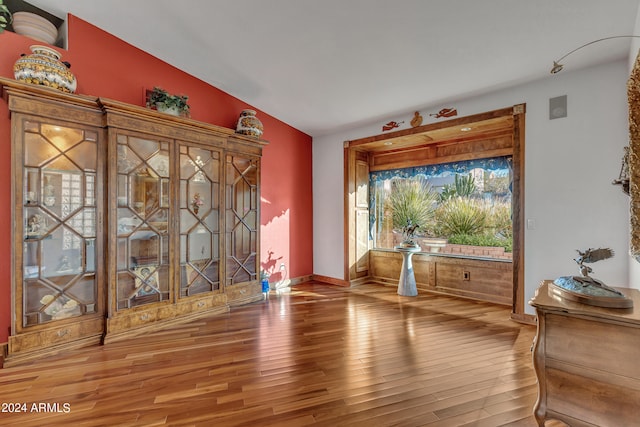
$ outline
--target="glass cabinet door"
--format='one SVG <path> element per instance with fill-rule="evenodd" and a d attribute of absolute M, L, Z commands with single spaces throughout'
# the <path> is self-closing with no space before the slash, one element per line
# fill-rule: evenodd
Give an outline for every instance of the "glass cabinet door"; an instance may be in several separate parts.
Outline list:
<path fill-rule="evenodd" d="M 220 185 L 220 152 L 180 145 L 180 189 L 179 194 L 180 216 L 180 258 L 179 269 L 180 297 L 184 297 L 220 289 L 219 265 L 220 251 L 220 217 L 219 213 Z"/>
<path fill-rule="evenodd" d="M 169 299 L 169 214 L 170 184 L 169 142 L 147 139 L 121 134 L 117 134 L 117 199 L 116 296 L 117 309 L 124 309 Z"/>
<path fill-rule="evenodd" d="M 101 312 L 96 266 L 98 257 L 96 252 L 97 226 L 97 204 L 96 187 L 98 176 L 98 135 L 96 131 L 54 125 L 26 119 L 23 123 L 23 205 L 22 306 L 22 327 L 31 326 L 56 320 Z"/>
<path fill-rule="evenodd" d="M 235 155 L 227 155 L 226 168 L 226 250 L 227 257 L 226 270 L 226 284 L 230 285 L 257 280 L 258 220 L 258 160 Z"/>

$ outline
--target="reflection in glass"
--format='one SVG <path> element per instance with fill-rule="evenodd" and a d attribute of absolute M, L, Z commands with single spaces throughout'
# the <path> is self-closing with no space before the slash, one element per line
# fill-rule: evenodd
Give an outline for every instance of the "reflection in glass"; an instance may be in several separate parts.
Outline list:
<path fill-rule="evenodd" d="M 165 142 L 118 134 L 117 139 L 118 162 L 117 167 L 117 225 L 118 243 L 116 251 L 117 267 L 117 285 L 116 289 L 117 309 L 123 309 L 168 300 L 169 296 L 169 228 L 169 145 Z"/>
<path fill-rule="evenodd" d="M 258 177 L 257 160 L 228 155 L 227 160 L 226 172 L 227 176 L 227 203 L 226 218 L 228 254 L 227 261 L 227 285 L 257 280 L 257 237 L 258 217 L 257 213 L 258 199 L 257 195 Z"/>
<path fill-rule="evenodd" d="M 23 258 L 23 327 L 95 312 L 97 308 L 96 255 L 95 247 L 96 225 L 95 187 L 97 163 L 97 133 L 77 129 L 28 121 L 24 123 L 23 216 L 24 253 Z"/>
<path fill-rule="evenodd" d="M 219 264 L 219 225 L 213 220 L 218 218 L 218 212 L 220 156 L 218 152 L 206 150 L 194 147 L 180 146 L 180 264 L 180 296 L 184 297 L 220 289 Z"/>

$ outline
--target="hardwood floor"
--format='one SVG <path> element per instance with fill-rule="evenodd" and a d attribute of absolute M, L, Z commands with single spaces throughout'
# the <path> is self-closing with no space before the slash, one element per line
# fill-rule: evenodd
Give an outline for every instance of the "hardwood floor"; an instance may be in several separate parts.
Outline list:
<path fill-rule="evenodd" d="M 536 327 L 510 322 L 508 307 L 424 293 L 414 297 L 399 297 L 393 287 L 366 285 L 348 289 L 312 282 L 297 286 L 290 294 L 271 294 L 268 301 L 235 308 L 229 313 L 121 342 L 75 350 L 24 365 L 0 370 L 0 400 L 5 410 L 9 404 L 26 404 L 26 413 L 0 413 L 0 426 L 15 426 L 275 426 L 536 426 L 532 413 L 537 391 L 530 350 Z M 33 404 L 48 403 L 42 412 L 35 411 Z"/>

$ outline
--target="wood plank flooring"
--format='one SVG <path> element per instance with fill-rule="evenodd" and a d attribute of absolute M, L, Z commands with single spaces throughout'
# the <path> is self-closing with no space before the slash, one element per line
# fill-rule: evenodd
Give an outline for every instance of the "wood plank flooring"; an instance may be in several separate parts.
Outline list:
<path fill-rule="evenodd" d="M 62 355 L 0 370 L 0 403 L 7 404 L 26 404 L 26 413 L 0 413 L 1 426 L 280 426 L 510 426 L 527 427 L 536 425 L 532 413 L 537 391 L 530 350 L 536 327 L 510 322 L 508 307 L 424 293 L 414 297 L 399 297 L 395 288 L 369 284 L 348 289 L 311 282 L 297 286 L 290 294 L 271 294 L 268 301 L 231 309 L 229 313 L 120 342 L 69 351 Z"/>

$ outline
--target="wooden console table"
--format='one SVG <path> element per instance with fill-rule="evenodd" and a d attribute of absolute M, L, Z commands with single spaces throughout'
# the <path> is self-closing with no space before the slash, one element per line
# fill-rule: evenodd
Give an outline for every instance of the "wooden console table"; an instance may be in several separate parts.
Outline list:
<path fill-rule="evenodd" d="M 556 419 L 573 426 L 627 426 L 638 425 L 640 413 L 640 290 L 617 288 L 634 301 L 634 309 L 601 308 L 561 299 L 548 293 L 550 281 L 543 281 L 530 304 L 536 308 L 538 319 L 538 330 L 534 346 L 533 361 L 538 380 L 539 392 L 534 414 L 539 426 L 544 426 L 545 420 Z"/>

